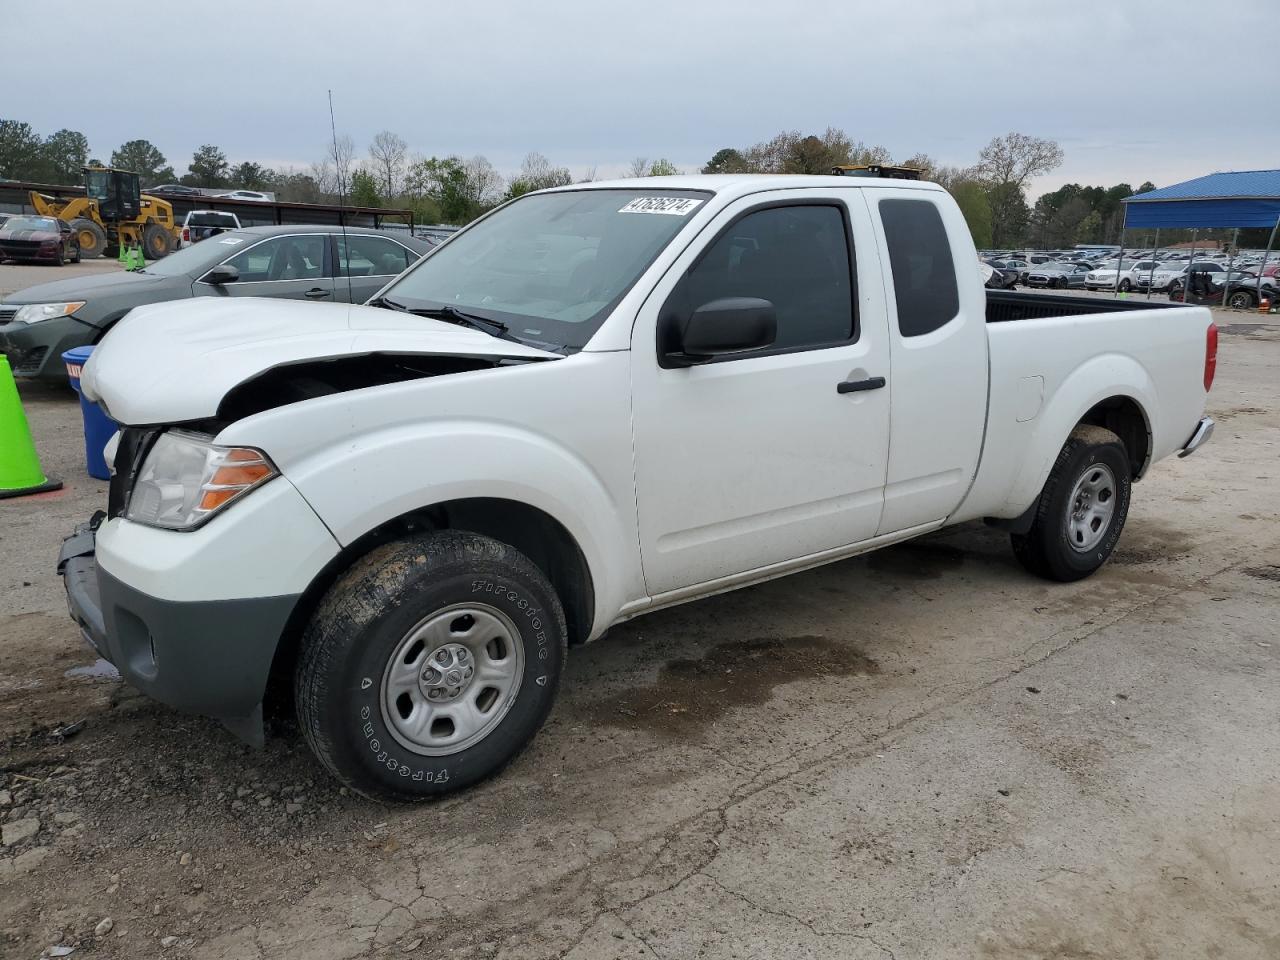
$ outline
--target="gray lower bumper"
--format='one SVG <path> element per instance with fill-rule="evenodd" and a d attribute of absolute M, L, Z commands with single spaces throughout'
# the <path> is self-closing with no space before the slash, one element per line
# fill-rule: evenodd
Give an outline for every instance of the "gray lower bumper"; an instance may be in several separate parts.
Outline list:
<path fill-rule="evenodd" d="M 63 576 L 70 614 L 93 649 L 117 668 L 125 680 L 149 696 L 179 709 L 218 718 L 246 739 L 261 741 L 261 705 L 277 644 L 298 599 L 297 595 L 213 601 L 174 601 L 157 598 L 133 589 L 97 567 L 94 555 L 95 525 L 83 524 L 64 543 L 58 559 L 58 572 Z"/>
<path fill-rule="evenodd" d="M 1193 453 L 1210 439 L 1215 427 L 1215 421 L 1210 417 L 1203 417 L 1199 422 L 1196 429 L 1183 448 L 1179 451 L 1178 456 L 1183 459 Z"/>

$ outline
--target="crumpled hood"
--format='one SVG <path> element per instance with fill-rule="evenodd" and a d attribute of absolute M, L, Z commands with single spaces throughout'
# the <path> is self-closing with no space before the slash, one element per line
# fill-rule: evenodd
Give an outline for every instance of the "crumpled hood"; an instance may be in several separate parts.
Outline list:
<path fill-rule="evenodd" d="M 452 324 L 381 308 L 258 298 L 197 298 L 135 308 L 108 333 L 84 366 L 81 383 L 86 396 L 103 404 L 114 420 L 127 425 L 176 423 L 213 417 L 227 391 L 267 370 L 296 362 L 380 353 L 401 355 L 547 359 L 559 359 L 559 355 Z"/>

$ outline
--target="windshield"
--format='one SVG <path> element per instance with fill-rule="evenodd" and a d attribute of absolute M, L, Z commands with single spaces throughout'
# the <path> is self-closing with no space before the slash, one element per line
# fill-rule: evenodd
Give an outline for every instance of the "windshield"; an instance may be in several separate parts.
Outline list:
<path fill-rule="evenodd" d="M 532 195 L 517 200 L 447 242 L 383 293 L 387 299 L 414 310 L 431 310 L 447 305 L 507 324 L 511 336 L 526 341 L 578 349 L 586 344 L 610 311 L 710 194 L 698 191 L 615 189 L 589 189 Z"/>
<path fill-rule="evenodd" d="M 1116 270 L 1120 267 L 1120 262 L 1116 260 L 1110 260 L 1099 263 L 1094 266 L 1095 270 L 1103 271 L 1104 270 Z"/>
<path fill-rule="evenodd" d="M 148 275 L 171 276 L 201 274 L 216 264 L 240 251 L 248 244 L 264 239 L 262 236 L 237 232 L 227 232 L 208 239 L 203 242 L 181 249 L 159 260 L 149 261 L 141 272 Z"/>
<path fill-rule="evenodd" d="M 25 216 L 21 217 L 13 217 L 6 221 L 0 229 L 7 233 L 22 231 L 34 231 L 57 232 L 58 228 L 57 222 L 54 218 L 44 217 Z"/>
<path fill-rule="evenodd" d="M 91 170 L 87 172 L 86 179 L 87 196 L 92 199 L 96 199 L 102 201 L 108 199 L 110 176 L 109 170 Z"/>

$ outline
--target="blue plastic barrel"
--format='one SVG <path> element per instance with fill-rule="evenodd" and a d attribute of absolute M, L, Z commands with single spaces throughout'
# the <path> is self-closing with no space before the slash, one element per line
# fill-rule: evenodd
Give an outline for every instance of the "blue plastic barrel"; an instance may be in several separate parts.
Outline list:
<path fill-rule="evenodd" d="M 94 346 L 82 346 L 66 351 L 62 354 L 71 386 L 78 393 L 82 414 L 85 442 L 86 467 L 90 476 L 104 480 L 110 480 L 110 474 L 104 456 L 104 448 L 118 429 L 118 425 L 106 415 L 98 405 L 85 397 L 80 386 L 81 369 L 92 353 Z"/>

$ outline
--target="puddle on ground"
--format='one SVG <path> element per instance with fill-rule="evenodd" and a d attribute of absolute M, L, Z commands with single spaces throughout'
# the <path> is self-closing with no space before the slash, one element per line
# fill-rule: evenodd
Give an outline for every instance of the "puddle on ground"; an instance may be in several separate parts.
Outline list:
<path fill-rule="evenodd" d="M 1182 559 L 1194 551 L 1197 542 L 1180 528 L 1147 519 L 1136 524 L 1127 525 L 1123 531 L 1110 560 L 1111 564 L 1128 565 L 1152 563 Z"/>
<path fill-rule="evenodd" d="M 66 678 L 114 681 L 121 679 L 118 671 L 111 663 L 99 658 L 95 663 L 68 669 L 64 674 Z"/>
<path fill-rule="evenodd" d="M 1244 568 L 1243 572 L 1247 575 L 1253 578 L 1275 582 L 1280 582 L 1280 565 L 1267 565 L 1267 566 Z"/>
<path fill-rule="evenodd" d="M 939 579 L 947 572 L 958 568 L 964 564 L 966 555 L 963 550 L 945 543 L 925 541 L 910 541 L 898 545 L 882 548 L 871 553 L 868 558 L 868 567 L 874 571 L 917 580 Z"/>
<path fill-rule="evenodd" d="M 612 726 L 647 729 L 662 736 L 685 737 L 696 734 L 734 707 L 761 704 L 769 700 L 776 686 L 806 678 L 877 674 L 880 666 L 854 645 L 817 636 L 796 636 L 735 641 L 714 646 L 700 659 L 680 659 L 663 665 L 654 684 L 610 694 L 607 699 L 587 707 L 598 721 Z"/>

